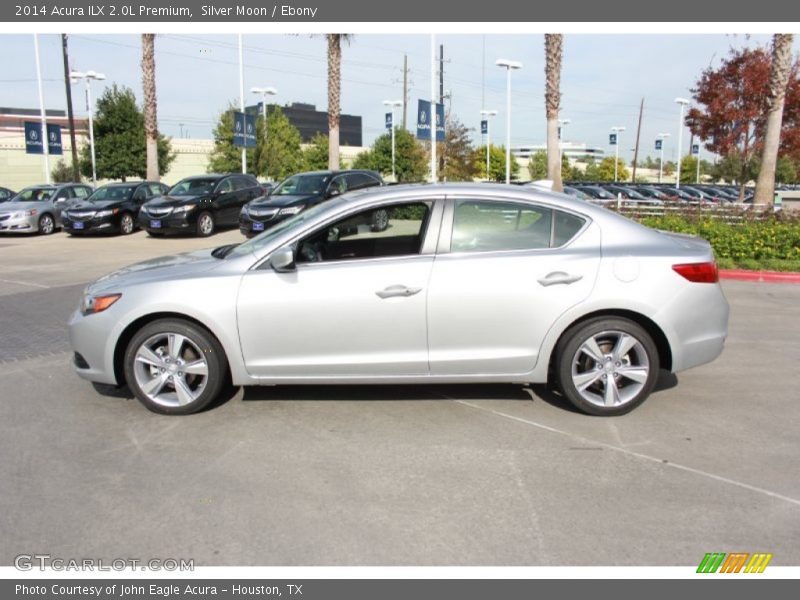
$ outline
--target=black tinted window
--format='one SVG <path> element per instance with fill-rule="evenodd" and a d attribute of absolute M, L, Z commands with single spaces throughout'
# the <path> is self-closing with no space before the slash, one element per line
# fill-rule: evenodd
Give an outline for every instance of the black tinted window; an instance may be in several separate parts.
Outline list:
<path fill-rule="evenodd" d="M 586 221 L 582 218 L 571 214 L 558 211 L 554 211 L 555 219 L 553 240 L 552 247 L 558 247 L 563 246 L 573 238 L 583 226 Z"/>

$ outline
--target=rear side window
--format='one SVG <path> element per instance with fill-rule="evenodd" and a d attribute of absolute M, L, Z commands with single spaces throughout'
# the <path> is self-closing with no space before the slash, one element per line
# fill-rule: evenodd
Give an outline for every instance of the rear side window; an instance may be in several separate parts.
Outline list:
<path fill-rule="evenodd" d="M 510 202 L 479 201 L 465 200 L 456 202 L 451 243 L 451 252 L 485 252 L 511 250 L 528 250 L 543 249 L 562 246 L 572 239 L 581 229 L 585 220 L 574 215 L 546 207 Z"/>

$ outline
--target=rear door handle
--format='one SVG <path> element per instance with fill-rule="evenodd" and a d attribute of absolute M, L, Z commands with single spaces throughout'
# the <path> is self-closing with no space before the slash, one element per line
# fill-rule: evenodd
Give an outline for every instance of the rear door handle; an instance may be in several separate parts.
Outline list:
<path fill-rule="evenodd" d="M 538 279 L 539 284 L 546 287 L 556 284 L 564 284 L 568 285 L 576 282 L 582 279 L 583 275 L 571 275 L 564 272 L 558 271 L 549 273 L 545 278 Z"/>
<path fill-rule="evenodd" d="M 381 290 L 375 292 L 377 296 L 383 299 L 394 297 L 406 297 L 414 295 L 420 292 L 422 288 L 412 288 L 402 285 L 393 285 Z"/>

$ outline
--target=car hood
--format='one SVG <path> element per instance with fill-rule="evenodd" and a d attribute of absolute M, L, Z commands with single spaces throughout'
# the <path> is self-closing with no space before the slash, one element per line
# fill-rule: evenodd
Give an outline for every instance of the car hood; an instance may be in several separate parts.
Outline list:
<path fill-rule="evenodd" d="M 172 207 L 199 201 L 206 200 L 209 195 L 202 195 L 176 196 L 163 196 L 146 202 L 144 206 L 149 207 Z"/>
<path fill-rule="evenodd" d="M 317 194 L 306 194 L 304 195 L 290 195 L 268 196 L 256 199 L 251 202 L 249 206 L 262 208 L 263 207 L 283 207 L 298 204 L 304 204 L 312 200 L 318 199 L 320 196 Z"/>
<path fill-rule="evenodd" d="M 192 252 L 165 256 L 133 264 L 103 276 L 91 284 L 86 291 L 93 293 L 113 289 L 118 290 L 126 286 L 161 280 L 176 280 L 212 269 L 224 263 L 224 261 L 212 256 L 212 248 Z"/>
<path fill-rule="evenodd" d="M 101 210 L 115 207 L 124 203 L 127 200 L 116 199 L 118 200 L 110 200 L 89 202 L 85 201 L 79 201 L 69 204 L 68 208 L 71 210 Z"/>
<path fill-rule="evenodd" d="M 49 201 L 36 201 L 16 202 L 12 202 L 5 202 L 0 205 L 0 213 L 8 213 L 36 209 L 42 209 L 51 205 Z"/>

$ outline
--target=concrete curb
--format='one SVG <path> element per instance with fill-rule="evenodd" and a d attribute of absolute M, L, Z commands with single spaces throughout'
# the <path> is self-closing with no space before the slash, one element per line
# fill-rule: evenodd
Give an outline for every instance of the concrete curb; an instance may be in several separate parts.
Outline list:
<path fill-rule="evenodd" d="M 720 279 L 757 282 L 774 283 L 789 283 L 800 284 L 800 273 L 796 272 L 760 271 L 753 271 L 741 269 L 719 269 L 719 275 Z"/>

